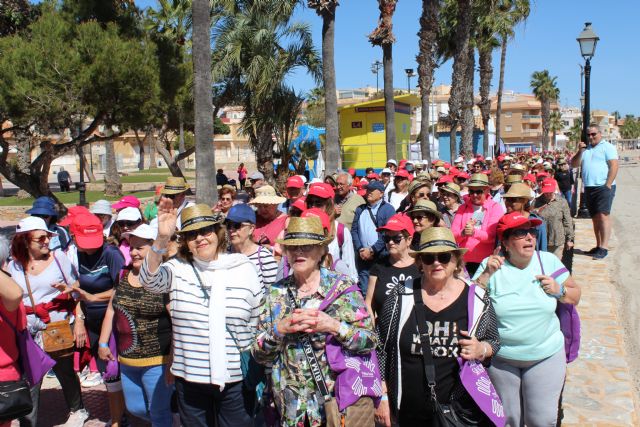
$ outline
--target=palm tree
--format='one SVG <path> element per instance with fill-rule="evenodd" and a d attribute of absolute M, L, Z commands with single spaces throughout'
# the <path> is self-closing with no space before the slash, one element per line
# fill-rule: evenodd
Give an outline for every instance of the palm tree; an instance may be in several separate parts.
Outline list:
<path fill-rule="evenodd" d="M 318 15 L 322 17 L 323 22 L 322 33 L 322 68 L 323 82 L 325 97 L 324 101 L 325 115 L 325 123 L 326 131 L 325 135 L 326 171 L 333 172 L 341 167 L 340 155 L 339 126 L 337 107 L 337 95 L 334 53 L 335 23 L 335 12 L 338 5 L 338 0 L 308 0 L 308 6 L 314 9 Z"/>
<path fill-rule="evenodd" d="M 211 28 L 210 0 L 193 0 L 192 8 L 193 24 L 193 54 L 195 130 L 195 139 L 196 155 L 199 166 L 196 170 L 196 199 L 198 203 L 205 203 L 213 207 L 217 202 L 217 191 L 215 185 L 211 184 L 215 182 L 215 150 L 212 142 L 213 134 L 214 115 L 212 99 L 211 48 L 211 42 L 210 38 Z"/>
<path fill-rule="evenodd" d="M 392 47 L 395 40 L 393 33 L 393 16 L 396 6 L 398 0 L 378 0 L 380 15 L 377 28 L 368 36 L 370 42 L 375 46 L 381 46 L 383 51 L 384 83 L 385 115 L 385 128 L 386 150 L 387 158 L 397 158 L 397 153 L 395 127 L 395 103 L 393 85 L 393 68 Z"/>
<path fill-rule="evenodd" d="M 116 157 L 113 140 L 104 140 L 106 169 L 105 172 L 105 195 L 112 197 L 117 197 L 121 196 L 122 190 L 122 186 L 117 167 Z"/>
<path fill-rule="evenodd" d="M 534 94 L 541 104 L 542 122 L 542 133 L 541 150 L 549 150 L 549 142 L 548 140 L 550 124 L 551 102 L 557 101 L 559 94 L 559 89 L 556 82 L 557 78 L 550 75 L 548 70 L 541 71 L 535 71 L 532 75 L 530 85 Z"/>
<path fill-rule="evenodd" d="M 562 119 L 560 111 L 554 111 L 550 113 L 549 127 L 552 133 L 553 149 L 557 149 L 557 132 L 563 129 L 564 125 Z"/>
<path fill-rule="evenodd" d="M 499 82 L 497 96 L 496 125 L 496 147 L 500 147 L 500 130 L 502 105 L 502 95 L 504 88 L 504 74 L 506 62 L 507 45 L 510 38 L 514 37 L 514 28 L 521 22 L 527 19 L 530 12 L 530 0 L 501 0 L 501 4 L 497 16 L 496 27 L 496 31 L 500 39 L 501 47 L 501 52 Z"/>
<path fill-rule="evenodd" d="M 441 4 L 441 0 L 423 0 L 422 5 L 422 13 L 420 19 L 420 29 L 418 33 L 419 39 L 419 52 L 416 58 L 418 65 L 418 83 L 420 88 L 421 98 L 421 120 L 420 135 L 422 159 L 431 160 L 429 129 L 430 123 L 429 110 L 430 112 L 430 99 L 434 78 L 434 72 L 437 66 L 437 43 L 439 31 L 438 17 Z"/>

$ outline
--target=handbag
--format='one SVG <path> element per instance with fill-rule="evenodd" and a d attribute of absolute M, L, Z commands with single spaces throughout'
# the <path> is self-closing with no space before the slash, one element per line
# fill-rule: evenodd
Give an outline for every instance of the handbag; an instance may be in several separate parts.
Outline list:
<path fill-rule="evenodd" d="M 24 378 L 17 381 L 0 382 L 0 423 L 6 422 L 28 415 L 33 409 L 33 403 L 31 397 L 30 389 Z"/>

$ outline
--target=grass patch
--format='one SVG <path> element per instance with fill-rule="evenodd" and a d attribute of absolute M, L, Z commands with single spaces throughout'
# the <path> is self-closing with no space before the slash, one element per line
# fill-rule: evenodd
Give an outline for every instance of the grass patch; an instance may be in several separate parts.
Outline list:
<path fill-rule="evenodd" d="M 11 196 L 9 197 L 4 197 L 0 198 L 0 206 L 31 206 L 34 200 L 33 198 L 19 199 L 15 196 Z M 79 199 L 79 192 L 74 191 L 65 193 L 59 192 L 55 193 L 59 200 L 66 205 L 74 205 L 78 203 Z M 106 197 L 102 191 L 86 191 L 86 200 L 91 203 L 101 199 L 105 199 L 111 201 L 116 201 L 120 198 Z M 137 192 L 133 192 L 123 193 L 123 195 L 133 195 L 139 198 L 151 197 L 155 196 L 153 191 L 139 191 Z"/>
<path fill-rule="evenodd" d="M 140 171 L 141 170 L 130 172 L 128 173 L 132 174 L 164 174 L 169 175 L 171 171 L 167 168 L 156 168 L 154 169 L 147 169 Z M 191 173 L 195 172 L 195 169 L 186 169 L 182 172 L 186 174 L 186 173 L 191 172 Z"/>
<path fill-rule="evenodd" d="M 133 175 L 123 176 L 120 177 L 121 183 L 164 183 L 169 174 L 131 174 Z"/>

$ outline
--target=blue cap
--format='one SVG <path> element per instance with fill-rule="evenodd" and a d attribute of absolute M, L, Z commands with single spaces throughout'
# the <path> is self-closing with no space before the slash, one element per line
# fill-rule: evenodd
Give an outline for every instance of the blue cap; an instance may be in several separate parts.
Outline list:
<path fill-rule="evenodd" d="M 385 188 L 383 182 L 379 181 L 376 180 L 368 183 L 365 188 L 367 191 L 378 190 L 382 192 L 384 192 Z"/>
<path fill-rule="evenodd" d="M 47 196 L 41 196 L 36 199 L 32 204 L 32 208 L 26 211 L 27 214 L 34 215 L 41 215 L 57 217 L 59 215 L 55 209 L 55 201 L 51 198 Z"/>
<path fill-rule="evenodd" d="M 245 204 L 238 204 L 231 207 L 226 216 L 226 220 L 238 223 L 247 222 L 247 223 L 256 224 L 256 215 L 253 209 L 249 205 Z"/>

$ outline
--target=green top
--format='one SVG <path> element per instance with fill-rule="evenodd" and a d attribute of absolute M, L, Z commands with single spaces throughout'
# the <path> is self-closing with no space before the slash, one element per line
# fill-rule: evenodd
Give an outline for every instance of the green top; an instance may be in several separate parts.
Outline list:
<path fill-rule="evenodd" d="M 152 202 L 148 202 L 146 205 L 143 213 L 148 222 L 157 217 L 158 208 L 156 203 Z"/>

